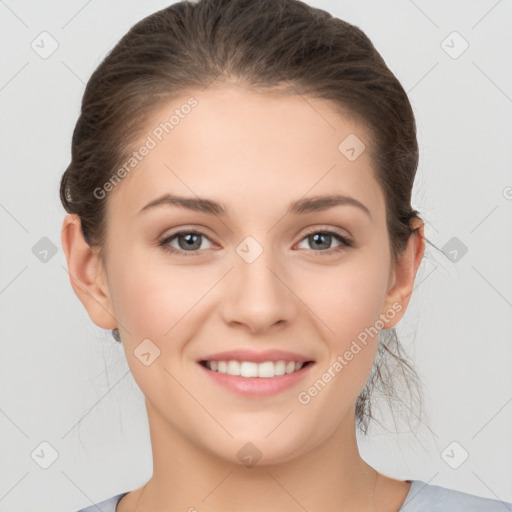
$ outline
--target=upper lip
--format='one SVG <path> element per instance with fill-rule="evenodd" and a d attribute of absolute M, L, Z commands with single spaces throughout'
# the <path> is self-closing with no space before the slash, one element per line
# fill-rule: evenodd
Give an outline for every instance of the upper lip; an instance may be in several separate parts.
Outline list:
<path fill-rule="evenodd" d="M 270 350 L 259 352 L 250 350 L 238 349 L 239 350 L 225 351 L 209 355 L 198 360 L 198 362 L 205 361 L 228 361 L 230 360 L 245 361 L 260 363 L 268 361 L 276 362 L 280 360 L 289 361 L 302 362 L 313 361 L 313 359 L 289 351 L 277 350 Z"/>

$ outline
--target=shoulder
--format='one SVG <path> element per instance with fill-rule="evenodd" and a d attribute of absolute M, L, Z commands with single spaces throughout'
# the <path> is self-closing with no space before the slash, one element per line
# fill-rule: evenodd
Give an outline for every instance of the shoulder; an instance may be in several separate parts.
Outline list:
<path fill-rule="evenodd" d="M 102 512 L 115 512 L 118 503 L 122 497 L 129 492 L 123 492 L 105 500 L 101 502 L 94 504 L 82 509 L 81 509 L 76 512 L 98 512 L 99 509 Z"/>
<path fill-rule="evenodd" d="M 469 511 L 474 512 L 512 512 L 512 503 L 501 501 L 497 499 L 490 499 L 459 491 L 435 485 L 431 485 L 419 480 L 413 480 L 410 490 L 399 512 L 465 512 Z"/>

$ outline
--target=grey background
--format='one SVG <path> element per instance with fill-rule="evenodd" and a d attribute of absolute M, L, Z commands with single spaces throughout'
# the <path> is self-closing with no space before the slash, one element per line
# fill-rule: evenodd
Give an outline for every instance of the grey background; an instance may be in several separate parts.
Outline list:
<path fill-rule="evenodd" d="M 428 246 L 408 311 L 396 330 L 423 380 L 426 414 L 415 437 L 405 423 L 395 425 L 390 418 L 359 443 L 366 462 L 394 478 L 412 478 L 496 499 L 512 501 L 512 148 L 512 0 L 449 1 L 375 0 L 330 1 L 310 0 L 312 4 L 364 29 L 408 93 L 417 118 L 421 156 L 412 202 L 426 221 L 426 237 L 448 255 Z M 151 476 L 152 462 L 143 396 L 130 375 L 122 350 L 107 333 L 93 324 L 71 288 L 60 240 L 61 223 L 65 213 L 58 199 L 59 180 L 69 161 L 71 138 L 86 80 L 108 51 L 135 22 L 172 2 L 131 0 L 47 2 L 0 0 L 0 103 L 1 171 L 0 204 L 1 241 L 0 310 L 1 314 L 0 403 L 0 511 L 71 511 L 141 485 Z M 51 49 L 51 37 L 59 44 L 55 52 L 43 59 L 32 45 Z M 458 260 L 451 262 L 448 256 L 456 248 Z M 406 408 L 403 415 L 415 419 Z"/>

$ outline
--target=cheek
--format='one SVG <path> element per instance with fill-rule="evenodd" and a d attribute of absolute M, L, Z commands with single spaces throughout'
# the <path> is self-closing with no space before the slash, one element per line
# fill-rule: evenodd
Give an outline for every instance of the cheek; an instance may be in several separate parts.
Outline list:
<path fill-rule="evenodd" d="M 328 271 L 317 273 L 313 281 L 315 286 L 309 285 L 309 292 L 305 301 L 324 323 L 328 333 L 328 338 L 333 339 L 333 344 L 337 350 L 345 350 L 345 345 L 372 327 L 379 329 L 382 325 L 378 321 L 386 295 L 387 287 L 388 263 L 380 258 L 375 258 L 369 250 L 365 253 L 361 253 L 335 267 L 331 267 Z"/>
<path fill-rule="evenodd" d="M 302 388 L 303 394 L 298 397 L 301 404 L 311 403 L 303 408 L 305 415 L 313 417 L 323 416 L 325 428 L 334 428 L 353 406 L 368 378 L 376 356 L 381 326 L 378 321 L 384 299 L 387 281 L 381 276 L 387 271 L 381 265 L 359 258 L 357 265 L 341 265 L 323 278 L 315 280 L 315 290 L 305 301 L 321 319 L 322 330 L 328 357 Z"/>
<path fill-rule="evenodd" d="M 325 385 L 327 390 L 317 402 L 317 408 L 328 402 L 335 403 L 339 405 L 328 413 L 333 421 L 337 421 L 358 396 L 364 386 L 375 360 L 382 325 L 380 318 L 388 284 L 389 261 L 379 256 L 379 251 L 373 249 L 359 252 L 352 257 L 322 273 L 317 273 L 314 280 L 315 286 L 309 287 L 310 293 L 304 296 L 304 300 L 321 320 L 320 324 L 330 360 L 321 367 L 308 385 L 315 386 L 320 374 L 319 390 Z"/>
<path fill-rule="evenodd" d="M 125 327 L 129 334 L 123 334 L 123 344 L 128 365 L 135 380 L 144 394 L 153 401 L 158 401 L 161 393 L 162 404 L 168 401 L 170 389 L 177 396 L 181 396 L 180 388 L 169 375 L 168 370 L 173 374 L 180 371 L 185 360 L 185 349 L 189 340 L 193 338 L 200 322 L 195 321 L 195 314 L 203 306 L 201 299 L 213 285 L 218 278 L 211 275 L 211 271 L 188 268 L 184 266 L 165 265 L 165 257 L 155 258 L 150 262 L 147 254 L 139 257 L 124 253 L 123 262 L 113 274 L 115 282 L 115 314 L 120 324 Z M 145 365 L 142 354 L 149 353 L 149 365 Z M 142 342 L 148 338 L 152 343 Z M 185 404 L 188 399 L 183 395 Z"/>
<path fill-rule="evenodd" d="M 211 272 L 179 266 L 165 264 L 165 256 L 150 257 L 142 253 L 124 254 L 122 262 L 113 272 L 114 291 L 113 300 L 116 317 L 133 337 L 133 342 L 145 337 L 164 341 L 168 337 L 172 337 L 175 330 L 182 328 L 187 314 L 192 313 L 194 308 L 211 287 L 214 281 Z"/>

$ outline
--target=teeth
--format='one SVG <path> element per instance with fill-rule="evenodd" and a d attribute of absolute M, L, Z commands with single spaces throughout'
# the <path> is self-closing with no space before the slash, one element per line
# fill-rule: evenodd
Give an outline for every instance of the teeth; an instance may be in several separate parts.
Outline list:
<path fill-rule="evenodd" d="M 209 369 L 224 374 L 246 377 L 251 377 L 270 378 L 281 375 L 292 373 L 299 370 L 303 367 L 304 363 L 302 362 L 286 361 L 282 360 L 274 362 L 268 361 L 262 363 L 258 363 L 246 361 L 241 362 L 234 360 L 228 361 L 207 361 L 205 366 Z"/>

